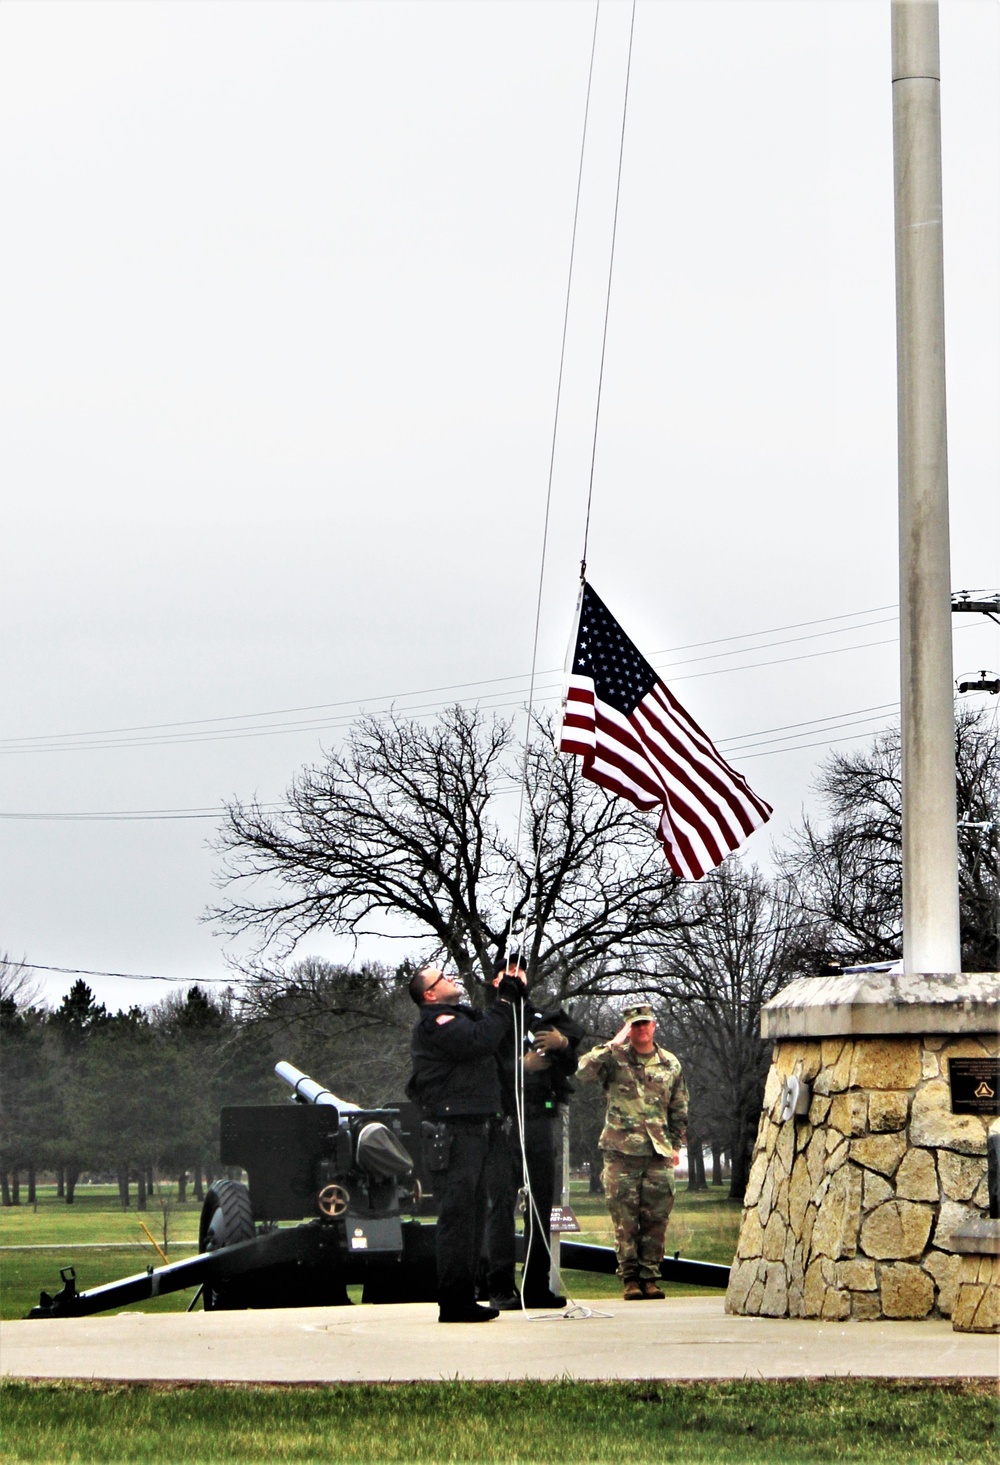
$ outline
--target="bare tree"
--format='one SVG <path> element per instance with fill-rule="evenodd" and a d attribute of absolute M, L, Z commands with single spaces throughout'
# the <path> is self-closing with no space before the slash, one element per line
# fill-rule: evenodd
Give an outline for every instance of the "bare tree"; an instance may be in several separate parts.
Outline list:
<path fill-rule="evenodd" d="M 664 1033 L 675 1043 L 702 1096 L 699 1139 L 720 1141 L 719 1125 L 726 1122 L 726 1148 L 732 1157 L 731 1196 L 741 1197 L 745 1188 L 750 1150 L 756 1133 L 771 1047 L 759 1037 L 760 1008 L 795 974 L 795 957 L 805 940 L 807 924 L 786 884 L 766 879 L 758 870 L 730 857 L 709 879 L 686 887 L 686 916 L 663 939 L 660 970 L 650 986 L 662 1009 Z M 711 1106 L 702 1091 L 715 1090 Z"/>
<path fill-rule="evenodd" d="M 395 970 L 379 964 L 368 964 L 357 970 L 308 957 L 285 968 L 269 970 L 259 966 L 250 973 L 240 1004 L 240 1016 L 246 1030 L 266 1042 L 274 1058 L 287 1058 L 349 1100 L 377 1107 L 400 1099 L 408 1066 L 414 1009 L 406 988 L 415 967 L 408 960 Z"/>
<path fill-rule="evenodd" d="M 255 934 L 259 951 L 282 957 L 315 931 L 423 938 L 449 957 L 474 985 L 488 980 L 496 952 L 507 940 L 524 941 L 531 979 L 562 999 L 585 993 L 629 992 L 646 966 L 652 936 L 675 920 L 677 882 L 669 873 L 649 825 L 632 808 L 581 779 L 578 761 L 557 757 L 543 728 L 524 759 L 506 722 L 457 706 L 430 727 L 393 717 L 365 720 L 355 728 L 345 749 L 302 771 L 289 789 L 287 810 L 277 813 L 237 801 L 229 806 L 218 844 L 225 857 L 222 880 L 233 894 L 213 915 L 230 932 Z M 514 836 L 516 798 L 524 778 L 521 850 Z"/>
<path fill-rule="evenodd" d="M 900 743 L 898 729 L 879 735 L 870 746 L 857 752 L 833 754 L 823 765 L 816 786 L 830 817 L 826 826 L 806 818 L 783 857 L 784 870 L 794 880 L 804 912 L 813 917 L 818 943 L 813 959 L 823 950 L 845 962 L 895 960 L 902 950 L 901 811 Z M 983 710 L 961 709 L 956 720 L 957 797 L 959 824 L 959 878 L 963 970 L 996 970 L 1000 964 L 998 944 L 998 870 L 1000 866 L 1000 742 L 995 721 Z"/>
<path fill-rule="evenodd" d="M 35 1007 L 39 1002 L 42 987 L 25 961 L 12 958 L 7 952 L 1 952 L 0 957 L 0 1001 L 13 1002 L 15 1009 L 19 1012 Z"/>

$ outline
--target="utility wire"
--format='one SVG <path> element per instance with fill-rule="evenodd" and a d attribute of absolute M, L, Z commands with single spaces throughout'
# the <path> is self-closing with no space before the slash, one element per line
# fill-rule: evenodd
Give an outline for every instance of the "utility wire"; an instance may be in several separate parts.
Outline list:
<path fill-rule="evenodd" d="M 524 672 L 515 674 L 375 696 L 247 713 L 158 723 L 86 730 L 70 733 L 0 738 L 0 750 L 20 751 L 36 744 L 146 732 L 155 732 L 272 717 L 279 717 L 304 712 L 326 712 L 341 708 L 359 708 L 371 703 L 395 703 L 409 698 L 525 680 Z M 650 654 L 654 657 L 672 656 L 679 652 L 723 644 L 727 641 L 748 640 L 835 621 L 852 620 L 897 608 L 891 604 L 803 622 L 795 623 L 661 649 Z M 543 676 L 561 674 L 562 667 L 553 667 L 538 673 Z M 733 654 L 765 648 L 734 648 Z M 864 628 L 858 625 L 842 628 L 846 631 Z"/>
<path fill-rule="evenodd" d="M 363 711 L 337 716 L 233 730 L 207 728 L 204 732 L 178 733 L 147 737 L 112 737 L 94 741 L 25 743 L 19 746 L 0 746 L 0 756 L 28 753 L 80 752 L 105 749 L 180 746 L 197 743 L 238 740 L 257 737 L 332 730 L 353 723 Z M 674 675 L 668 668 L 692 663 L 667 663 L 666 672 L 671 682 L 719 675 L 896 643 L 894 637 L 873 642 L 857 643 L 796 656 L 773 659 Z M 523 699 L 509 700 L 519 690 L 513 688 L 484 693 L 474 698 L 457 699 L 463 706 L 470 703 L 495 710 L 520 707 Z M 403 716 L 417 718 L 434 715 L 453 703 L 449 701 L 374 709 L 369 715 L 393 711 Z M 536 693 L 554 695 L 561 691 L 561 681 L 536 687 Z M 747 653 L 770 648 L 761 646 L 744 648 Z M 661 671 L 665 668 L 663 662 L 653 662 Z M 867 624 L 844 629 L 864 629 Z M 962 626 L 958 630 L 972 630 L 973 626 Z M 497 702 L 496 697 L 509 699 Z"/>
<path fill-rule="evenodd" d="M 722 745 L 760 737 L 772 733 L 807 727 L 813 727 L 818 723 L 837 720 L 843 717 L 854 717 L 864 713 L 877 713 L 899 708 L 900 703 L 897 701 L 885 704 L 877 704 L 864 708 L 842 713 L 830 714 L 823 717 L 802 722 L 777 726 L 742 735 L 733 735 L 716 741 Z"/>
<path fill-rule="evenodd" d="M 452 681 L 437 687 L 418 687 L 412 691 L 393 691 L 374 697 L 350 697 L 342 702 L 313 702 L 299 708 L 272 708 L 262 712 L 238 712 L 215 718 L 193 718 L 177 722 L 141 722 L 130 727 L 108 728 L 90 728 L 80 733 L 40 733 L 23 737 L 0 738 L 0 745 L 18 743 L 49 743 L 66 738 L 105 737 L 126 733 L 157 733 L 173 728 L 203 727 L 210 722 L 246 722 L 253 718 L 279 718 L 295 712 L 332 712 L 336 708 L 356 708 L 370 702 L 399 702 L 407 697 L 428 697 L 440 691 L 462 691 L 508 681 L 524 681 L 524 671 L 519 671 L 509 677 L 481 677 L 475 681 Z M 777 636 L 778 631 L 796 631 L 808 626 L 826 626 L 832 621 L 852 621 L 863 615 L 875 615 L 896 609 L 895 605 L 871 605 L 861 611 L 844 611 L 839 615 L 823 615 L 815 621 L 794 621 L 786 626 L 768 626 L 756 631 L 739 631 L 732 636 L 717 636 L 705 642 L 689 642 L 683 646 L 670 646 L 652 652 L 652 656 L 671 656 L 682 650 L 697 650 L 703 646 L 719 646 L 730 640 L 755 640 L 759 636 Z M 549 667 L 538 674 L 547 677 L 562 671 L 562 667 Z M 844 630 L 862 630 L 858 625 Z"/>
<path fill-rule="evenodd" d="M 233 986 L 234 979 L 230 977 L 221 978 L 203 977 L 196 978 L 188 977 L 170 977 L 147 974 L 139 974 L 89 969 L 82 969 L 48 965 L 26 961 L 18 961 L 18 966 L 33 970 L 64 974 L 110 977 L 133 981 L 155 981 L 173 983 L 189 983 L 200 986 L 209 983 L 225 983 Z"/>
<path fill-rule="evenodd" d="M 759 741 L 785 741 L 797 736 L 812 736 L 818 731 L 839 731 L 837 726 L 826 728 L 821 724 L 839 723 L 846 718 L 857 718 L 864 721 L 877 720 L 878 714 L 899 708 L 897 702 L 821 716 L 817 718 L 717 740 L 718 746 L 734 756 L 742 756 L 743 748 L 732 748 L 730 744 L 744 744 L 748 749 L 763 745 Z M 48 812 L 0 812 L 0 819 L 19 820 L 83 821 L 88 820 L 148 820 L 178 818 L 195 819 L 217 819 L 224 810 L 216 806 L 206 808 Z M 289 806 L 280 801 L 255 805 L 259 809 L 286 810 Z M 511 789 L 520 787 L 519 781 L 510 780 L 507 786 Z M 784 738 L 769 738 L 767 734 L 785 734 Z M 846 722 L 842 726 L 856 726 L 855 722 Z"/>

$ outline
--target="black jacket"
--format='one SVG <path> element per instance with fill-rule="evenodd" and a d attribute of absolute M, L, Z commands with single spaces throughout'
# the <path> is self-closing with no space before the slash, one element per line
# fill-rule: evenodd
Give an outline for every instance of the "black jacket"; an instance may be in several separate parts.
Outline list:
<path fill-rule="evenodd" d="M 542 1031 L 555 1028 L 569 1040 L 569 1047 L 549 1053 L 549 1068 L 524 1074 L 525 1107 L 529 1114 L 552 1113 L 558 1103 L 567 1103 L 574 1086 L 568 1081 L 578 1066 L 578 1049 L 584 1033 L 582 1027 L 562 1009 L 537 1009 L 529 1001 L 524 1008 L 524 1053 L 532 1047 L 532 1037 Z M 502 1043 L 497 1056 L 504 1112 L 510 1115 L 515 1114 L 514 1081 L 514 1032 Z"/>
<path fill-rule="evenodd" d="M 493 1116 L 502 1112 L 501 1093 L 495 1054 L 513 1027 L 511 1006 L 501 1001 L 485 1013 L 460 1005 L 430 1004 L 423 1008 L 414 1029 L 411 1042 L 412 1070 L 405 1092 L 419 1104 L 426 1118 Z"/>

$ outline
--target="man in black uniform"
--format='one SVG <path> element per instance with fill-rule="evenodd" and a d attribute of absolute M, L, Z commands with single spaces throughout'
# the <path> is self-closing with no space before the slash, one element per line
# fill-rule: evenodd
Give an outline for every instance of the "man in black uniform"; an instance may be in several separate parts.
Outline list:
<path fill-rule="evenodd" d="M 440 1322 L 487 1321 L 497 1317 L 497 1310 L 475 1304 L 475 1277 L 482 1246 L 486 1209 L 486 1163 L 492 1135 L 496 1133 L 501 1114 L 501 1093 L 495 1054 L 513 1029 L 513 1006 L 524 1002 L 524 983 L 513 976 L 504 979 L 496 990 L 497 999 L 487 1013 L 460 1004 L 464 994 L 459 984 L 434 967 L 423 967 L 410 982 L 410 995 L 422 1010 L 412 1036 L 412 1071 L 406 1094 L 419 1103 L 424 1117 L 422 1132 L 424 1153 L 439 1202 L 435 1242 Z"/>
<path fill-rule="evenodd" d="M 572 1087 L 568 1080 L 577 1068 L 577 1052 L 584 1030 L 561 1008 L 538 1009 L 528 1002 L 523 1009 L 521 1052 L 516 1052 L 513 1030 L 497 1052 L 505 1122 L 490 1151 L 487 1164 L 488 1211 L 486 1288 L 492 1307 L 512 1311 L 521 1305 L 515 1286 L 515 1207 L 524 1169 L 518 1132 L 515 1093 L 517 1063 L 524 1068 L 524 1146 L 531 1197 L 525 1204 L 525 1262 L 522 1284 L 525 1305 L 532 1308 L 563 1307 L 566 1299 L 551 1292 L 548 1242 L 550 1213 L 555 1199 L 558 1105 L 567 1103 Z M 494 992 L 513 975 L 526 984 L 526 970 L 515 953 L 510 960 L 502 956 L 495 967 Z"/>

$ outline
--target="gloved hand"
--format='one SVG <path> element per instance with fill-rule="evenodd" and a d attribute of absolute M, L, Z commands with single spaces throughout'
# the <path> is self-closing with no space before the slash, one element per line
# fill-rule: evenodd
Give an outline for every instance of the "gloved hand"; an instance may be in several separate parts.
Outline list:
<path fill-rule="evenodd" d="M 536 1034 L 534 1046 L 538 1052 L 549 1053 L 569 1048 L 569 1040 L 555 1028 L 547 1028 Z"/>
<path fill-rule="evenodd" d="M 497 987 L 497 995 L 500 1000 L 519 1005 L 524 1003 L 527 993 L 526 983 L 514 975 L 506 974 L 501 979 Z"/>

